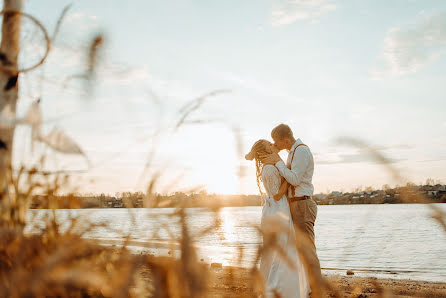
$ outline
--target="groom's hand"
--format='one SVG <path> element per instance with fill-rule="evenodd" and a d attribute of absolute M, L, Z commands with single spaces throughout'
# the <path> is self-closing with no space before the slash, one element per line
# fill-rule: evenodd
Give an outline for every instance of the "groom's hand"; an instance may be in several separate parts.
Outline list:
<path fill-rule="evenodd" d="M 260 155 L 259 157 L 262 163 L 265 165 L 267 164 L 274 165 L 279 161 L 281 160 L 280 156 L 276 153 L 274 153 L 270 154 Z"/>

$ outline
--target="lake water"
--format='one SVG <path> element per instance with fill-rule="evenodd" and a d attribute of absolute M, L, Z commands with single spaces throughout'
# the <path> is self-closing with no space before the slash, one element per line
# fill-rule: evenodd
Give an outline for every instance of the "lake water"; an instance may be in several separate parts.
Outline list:
<path fill-rule="evenodd" d="M 324 273 L 344 273 L 348 269 L 352 269 L 359 275 L 446 282 L 446 233 L 439 224 L 431 218 L 432 212 L 427 205 L 354 205 L 318 206 L 319 210 L 315 229 L 318 254 Z M 81 216 L 93 223 L 105 223 L 109 227 L 99 227 L 84 236 L 99 239 L 102 243 L 119 245 L 126 234 L 132 236 L 129 248 L 138 253 L 143 251 L 159 255 L 178 254 L 177 246 L 170 239 L 178 238 L 181 232 L 177 217 L 171 217 L 175 209 L 166 208 L 162 209 L 103 209 L 57 210 L 58 220 L 64 226 L 68 226 L 71 217 Z M 192 234 L 196 235 L 196 244 L 200 258 L 207 262 L 217 262 L 227 265 L 252 266 L 258 248 L 261 243 L 261 238 L 255 227 L 260 224 L 261 207 L 226 207 L 219 210 L 220 225 L 211 229 L 203 235 L 199 235 L 207 228 L 214 225 L 215 214 L 205 209 L 193 208 L 187 210 L 189 227 Z M 30 227 L 28 232 L 32 232 L 40 226 L 48 211 L 44 210 L 30 210 L 29 215 L 34 227 Z M 436 206 L 446 211 L 446 204 L 436 204 Z M 240 259 L 240 248 L 244 249 Z"/>

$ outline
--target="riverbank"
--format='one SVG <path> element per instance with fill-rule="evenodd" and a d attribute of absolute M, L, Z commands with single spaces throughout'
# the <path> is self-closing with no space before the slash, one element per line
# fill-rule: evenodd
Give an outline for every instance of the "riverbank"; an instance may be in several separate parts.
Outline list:
<path fill-rule="evenodd" d="M 446 297 L 446 283 L 437 283 L 422 281 L 390 279 L 384 279 L 365 277 L 344 276 L 336 275 L 326 277 L 329 281 L 341 295 L 341 297 L 381 297 L 385 296 L 398 297 Z"/>
<path fill-rule="evenodd" d="M 337 297 L 336 292 L 341 297 L 431 297 L 442 298 L 446 297 L 446 283 L 439 283 L 409 280 L 383 279 L 364 277 L 333 275 L 324 275 L 333 289 L 325 294 L 325 297 Z M 207 297 L 252 297 L 254 292 L 252 285 L 253 278 L 248 269 L 232 267 L 211 268 L 207 265 L 209 272 L 208 277 L 208 293 Z M 148 269 L 143 269 L 142 274 L 147 282 L 150 278 L 150 274 Z"/>

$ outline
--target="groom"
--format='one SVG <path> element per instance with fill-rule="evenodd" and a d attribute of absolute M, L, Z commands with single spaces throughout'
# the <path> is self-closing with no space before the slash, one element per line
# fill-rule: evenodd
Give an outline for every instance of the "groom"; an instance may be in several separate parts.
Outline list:
<path fill-rule="evenodd" d="M 292 218 L 296 229 L 297 239 L 301 243 L 305 243 L 301 250 L 306 257 L 307 269 L 310 276 L 310 285 L 313 291 L 317 288 L 322 279 L 319 260 L 316 252 L 314 228 L 317 212 L 317 205 L 312 198 L 314 187 L 313 189 L 312 179 L 314 168 L 313 156 L 309 148 L 299 139 L 295 139 L 292 131 L 288 125 L 284 124 L 280 124 L 272 130 L 271 136 L 274 141 L 274 145 L 280 150 L 286 149 L 289 153 L 286 166 L 277 153 L 261 156 L 261 160 L 263 164 L 268 164 L 275 165 L 281 175 L 290 184 L 287 195 Z"/>

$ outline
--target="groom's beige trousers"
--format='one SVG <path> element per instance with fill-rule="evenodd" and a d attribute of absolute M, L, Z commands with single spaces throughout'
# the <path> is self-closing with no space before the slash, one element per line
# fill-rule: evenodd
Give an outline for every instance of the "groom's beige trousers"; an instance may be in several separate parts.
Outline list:
<path fill-rule="evenodd" d="M 290 202 L 290 210 L 296 231 L 297 246 L 299 250 L 304 256 L 304 263 L 306 263 L 310 277 L 310 285 L 313 290 L 320 284 L 322 278 L 319 260 L 316 251 L 315 240 L 314 225 L 317 215 L 317 203 L 312 199 Z"/>

